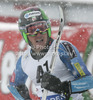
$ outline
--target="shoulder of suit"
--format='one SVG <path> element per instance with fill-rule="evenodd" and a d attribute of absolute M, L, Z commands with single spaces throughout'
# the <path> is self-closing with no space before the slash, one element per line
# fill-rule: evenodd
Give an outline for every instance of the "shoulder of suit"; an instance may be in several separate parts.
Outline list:
<path fill-rule="evenodd" d="M 25 50 L 22 56 L 22 59 L 27 60 L 25 59 L 29 58 L 30 55 L 31 57 L 30 53 L 31 47 L 28 47 L 27 50 Z"/>

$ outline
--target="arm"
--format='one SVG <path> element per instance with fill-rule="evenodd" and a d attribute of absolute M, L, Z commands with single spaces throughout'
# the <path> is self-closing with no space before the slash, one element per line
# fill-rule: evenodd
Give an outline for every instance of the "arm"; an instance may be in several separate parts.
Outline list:
<path fill-rule="evenodd" d="M 50 91 L 52 91 L 59 94 L 64 94 L 64 95 L 66 98 L 66 100 L 69 100 L 70 95 L 74 93 L 81 93 L 92 88 L 93 88 L 93 76 L 87 76 L 77 79 L 73 81 L 68 81 L 62 82 L 59 80 L 60 79 L 54 76 L 49 73 L 44 73 L 42 80 L 41 86 L 46 89 Z"/>
<path fill-rule="evenodd" d="M 70 82 L 71 92 L 74 93 L 79 93 L 93 88 L 93 76 L 86 76 L 81 78 L 80 78 L 76 80 Z"/>
<path fill-rule="evenodd" d="M 72 43 L 66 42 L 62 42 L 59 47 L 58 53 L 59 51 L 59 56 L 61 60 L 72 73 L 75 78 L 79 78 L 79 77 L 91 75 L 91 74 L 88 70 L 80 55 L 79 52 L 76 47 L 71 44 Z M 62 55 L 63 54 L 65 55 Z"/>
<path fill-rule="evenodd" d="M 93 85 L 91 86 L 87 86 L 88 84 L 92 85 L 91 84 L 93 81 L 93 79 L 89 71 L 88 71 L 86 66 L 81 58 L 79 53 L 77 49 L 73 45 L 68 42 L 64 42 L 60 44 L 59 47 L 59 54 L 60 58 L 62 61 L 66 66 L 72 73 L 75 78 L 75 80 L 73 81 L 68 81 L 70 80 L 63 82 L 62 82 L 56 77 L 48 73 L 45 73 L 42 80 L 42 87 L 43 87 L 51 91 L 53 91 L 60 94 L 61 93 L 62 93 L 68 97 L 70 94 L 75 93 L 80 93 L 93 87 Z M 84 84 L 82 86 L 84 87 L 80 89 L 80 84 Z M 91 81 L 90 83 L 88 80 L 88 79 Z M 46 82 L 46 84 L 43 83 Z"/>
<path fill-rule="evenodd" d="M 29 92 L 25 84 L 26 80 L 27 80 L 27 76 L 23 71 L 21 65 L 21 58 L 23 57 L 20 57 L 16 65 L 16 69 L 14 71 L 9 83 L 9 86 L 8 87 L 10 91 L 14 97 L 15 99 L 22 100 L 31 100 L 29 94 Z"/>

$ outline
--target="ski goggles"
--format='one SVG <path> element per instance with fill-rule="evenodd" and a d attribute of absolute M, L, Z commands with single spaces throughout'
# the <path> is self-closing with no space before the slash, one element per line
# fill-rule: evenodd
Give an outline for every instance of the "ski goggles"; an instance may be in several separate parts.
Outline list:
<path fill-rule="evenodd" d="M 27 31 L 26 35 L 32 36 L 33 37 L 37 35 L 38 33 L 43 34 L 47 33 L 48 27 L 47 22 L 45 21 L 39 21 L 41 22 L 36 22 L 32 24 L 30 24 L 30 25 L 26 27 Z"/>

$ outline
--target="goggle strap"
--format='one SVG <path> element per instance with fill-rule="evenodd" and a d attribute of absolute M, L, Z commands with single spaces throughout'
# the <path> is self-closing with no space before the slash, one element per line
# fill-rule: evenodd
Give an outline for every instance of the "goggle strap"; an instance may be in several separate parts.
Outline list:
<path fill-rule="evenodd" d="M 26 33 L 26 35 L 30 35 L 30 33 Z"/>

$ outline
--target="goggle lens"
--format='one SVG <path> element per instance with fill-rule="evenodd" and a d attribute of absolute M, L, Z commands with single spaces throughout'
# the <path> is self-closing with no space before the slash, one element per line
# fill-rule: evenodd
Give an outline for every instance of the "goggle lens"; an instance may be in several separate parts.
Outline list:
<path fill-rule="evenodd" d="M 27 35 L 34 36 L 36 36 L 39 31 L 41 34 L 45 34 L 46 32 L 47 29 L 48 31 L 48 26 L 46 22 L 44 21 L 40 22 L 39 22 L 32 24 L 31 23 L 28 27 L 27 25 Z"/>

